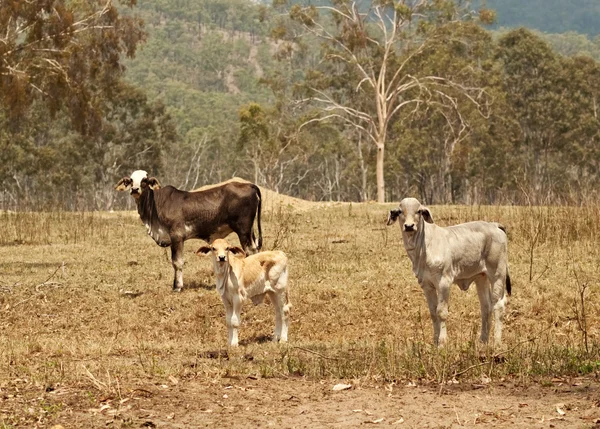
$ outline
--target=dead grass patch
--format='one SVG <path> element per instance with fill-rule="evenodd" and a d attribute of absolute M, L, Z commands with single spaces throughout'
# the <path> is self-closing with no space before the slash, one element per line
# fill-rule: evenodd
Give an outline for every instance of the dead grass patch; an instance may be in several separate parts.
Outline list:
<path fill-rule="evenodd" d="M 281 204 L 263 212 L 266 247 L 277 247 L 289 253 L 292 314 L 289 344 L 279 345 L 269 343 L 273 322 L 273 307 L 245 305 L 240 332 L 241 348 L 227 351 L 223 306 L 214 288 L 210 261 L 193 255 L 200 242 L 189 241 L 186 246 L 185 289 L 180 295 L 170 292 L 172 273 L 167 252 L 153 243 L 136 217 L 128 213 L 0 213 L 0 391 L 13 393 L 28 387 L 35 389 L 75 388 L 94 397 L 125 397 L 139 382 L 159 386 L 175 379 L 222 377 L 280 377 L 295 376 L 392 381 L 427 380 L 445 384 L 460 379 L 480 383 L 512 376 L 527 381 L 545 377 L 596 373 L 600 372 L 599 236 L 599 207 L 431 207 L 434 218 L 441 226 L 476 219 L 499 221 L 508 227 L 510 269 L 514 287 L 505 318 L 504 343 L 502 350 L 479 346 L 479 307 L 475 291 L 452 290 L 448 327 L 449 345 L 441 351 L 431 346 L 432 329 L 422 292 L 413 276 L 397 227 L 386 228 L 383 223 L 392 204 L 340 204 L 297 209 L 290 204 Z M 586 323 L 582 332 L 580 285 L 586 284 L 584 300 Z"/>

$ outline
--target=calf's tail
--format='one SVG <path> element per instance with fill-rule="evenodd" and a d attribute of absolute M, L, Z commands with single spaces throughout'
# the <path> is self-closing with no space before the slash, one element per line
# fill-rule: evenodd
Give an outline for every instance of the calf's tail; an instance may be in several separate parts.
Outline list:
<path fill-rule="evenodd" d="M 511 281 L 509 273 L 507 267 L 506 280 L 506 289 L 508 296 L 511 296 Z M 498 223 L 497 225 L 499 229 L 503 231 L 506 235 L 507 234 L 506 227 L 503 225 Z"/>

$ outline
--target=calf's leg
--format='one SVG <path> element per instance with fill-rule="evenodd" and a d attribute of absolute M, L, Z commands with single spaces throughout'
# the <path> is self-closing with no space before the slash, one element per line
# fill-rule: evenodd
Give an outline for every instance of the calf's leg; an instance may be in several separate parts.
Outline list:
<path fill-rule="evenodd" d="M 275 327 L 273 339 L 273 342 L 287 342 L 289 321 L 290 306 L 288 298 L 287 290 L 283 289 L 276 292 L 268 292 L 270 299 L 273 304 L 275 312 Z"/>
<path fill-rule="evenodd" d="M 495 321 L 494 338 L 496 346 L 500 346 L 501 342 L 503 323 L 502 319 L 504 314 L 506 299 L 504 292 L 505 288 L 505 274 L 491 279 L 492 283 L 491 292 L 491 303 L 493 308 Z"/>
<path fill-rule="evenodd" d="M 230 317 L 228 326 L 230 330 L 229 341 L 229 345 L 233 347 L 238 346 L 238 330 L 240 325 L 241 317 L 241 310 L 243 298 L 238 295 L 234 295 L 232 301 L 232 309 Z"/>
<path fill-rule="evenodd" d="M 437 345 L 439 340 L 440 332 L 440 324 L 437 313 L 437 306 L 438 300 L 436 288 L 431 284 L 427 283 L 422 285 L 422 287 L 428 306 L 433 325 L 433 343 Z"/>
<path fill-rule="evenodd" d="M 438 347 L 443 347 L 447 341 L 446 322 L 448 315 L 448 307 L 450 291 L 451 282 L 448 282 L 446 279 L 442 278 L 439 283 L 437 289 L 437 316 L 439 327 Z"/>
<path fill-rule="evenodd" d="M 475 281 L 480 304 L 481 316 L 481 332 L 480 339 L 482 343 L 487 343 L 489 338 L 492 305 L 491 304 L 491 286 L 488 278 L 485 274 L 477 277 Z"/>
<path fill-rule="evenodd" d="M 226 324 L 228 331 L 228 345 L 232 345 L 233 333 L 233 328 L 231 323 L 233 311 L 233 306 L 231 302 L 224 296 L 222 296 L 222 300 L 224 305 L 226 316 Z"/>

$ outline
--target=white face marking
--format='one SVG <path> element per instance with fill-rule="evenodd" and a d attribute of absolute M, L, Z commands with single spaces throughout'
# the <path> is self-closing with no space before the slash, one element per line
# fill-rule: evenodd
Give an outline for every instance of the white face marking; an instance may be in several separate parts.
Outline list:
<path fill-rule="evenodd" d="M 193 227 L 189 225 L 186 224 L 185 227 L 185 232 L 188 233 L 192 232 L 193 231 Z"/>
<path fill-rule="evenodd" d="M 140 191 L 142 178 L 148 177 L 148 176 L 147 172 L 143 170 L 135 170 L 131 175 L 132 183 L 130 191 L 131 192 L 135 191 L 136 193 Z"/>

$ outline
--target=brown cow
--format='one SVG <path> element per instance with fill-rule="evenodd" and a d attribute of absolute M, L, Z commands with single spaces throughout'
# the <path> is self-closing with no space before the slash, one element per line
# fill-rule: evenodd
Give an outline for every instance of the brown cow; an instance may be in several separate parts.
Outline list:
<path fill-rule="evenodd" d="M 181 291 L 183 284 L 183 252 L 185 240 L 196 238 L 210 243 L 219 238 L 224 238 L 233 231 L 237 234 L 243 249 L 246 253 L 256 253 L 262 248 L 261 211 L 261 193 L 259 187 L 251 183 L 229 182 L 215 186 L 207 190 L 190 192 L 179 190 L 171 186 L 162 187 L 156 178 L 147 176 L 145 171 L 137 170 L 129 177 L 125 177 L 118 182 L 115 189 L 119 191 L 129 191 L 136 201 L 138 213 L 149 234 L 160 247 L 171 247 L 174 274 L 173 291 Z M 258 238 L 257 242 L 252 228 L 257 216 Z"/>

